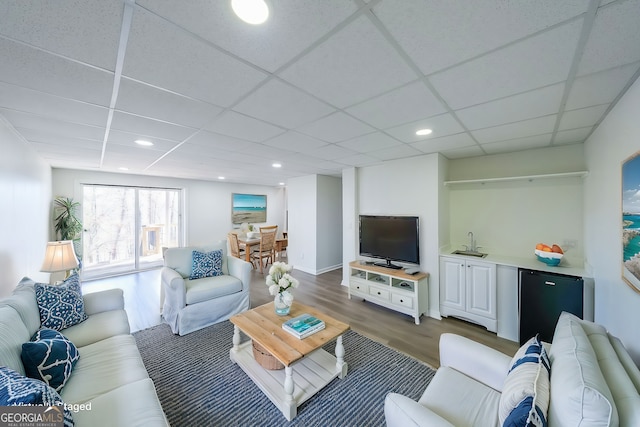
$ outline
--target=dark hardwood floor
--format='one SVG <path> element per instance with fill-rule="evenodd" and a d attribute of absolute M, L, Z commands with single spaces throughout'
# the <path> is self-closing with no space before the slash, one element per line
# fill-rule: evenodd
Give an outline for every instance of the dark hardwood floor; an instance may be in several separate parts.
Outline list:
<path fill-rule="evenodd" d="M 439 336 L 446 332 L 456 333 L 482 343 L 510 355 L 514 355 L 518 348 L 518 344 L 498 337 L 484 328 L 464 321 L 451 318 L 437 320 L 423 315 L 420 325 L 415 325 L 413 318 L 359 299 L 349 299 L 347 287 L 341 286 L 342 270 L 338 269 L 317 276 L 294 270 L 294 275 L 300 282 L 300 287 L 294 291 L 295 300 L 313 306 L 350 325 L 352 329 L 363 335 L 423 361 L 436 368 L 439 366 L 438 347 Z M 126 308 L 130 321 L 132 332 L 160 324 L 160 270 L 151 270 L 145 272 L 84 282 L 82 290 L 86 293 L 117 287 L 123 289 Z M 273 297 L 268 292 L 268 288 L 264 283 L 265 276 L 253 269 L 250 295 L 251 306 L 255 307 L 272 301 Z"/>

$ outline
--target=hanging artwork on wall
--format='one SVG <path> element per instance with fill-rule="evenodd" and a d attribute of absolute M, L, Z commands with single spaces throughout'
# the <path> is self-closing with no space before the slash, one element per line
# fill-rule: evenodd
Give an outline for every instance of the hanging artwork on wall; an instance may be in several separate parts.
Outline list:
<path fill-rule="evenodd" d="M 259 195 L 232 193 L 232 224 L 252 223 L 262 223 L 266 222 L 267 195 Z"/>
<path fill-rule="evenodd" d="M 640 293 L 640 150 L 625 160 L 622 165 L 622 261 L 622 276 L 624 281 L 632 287 L 635 291 Z"/>

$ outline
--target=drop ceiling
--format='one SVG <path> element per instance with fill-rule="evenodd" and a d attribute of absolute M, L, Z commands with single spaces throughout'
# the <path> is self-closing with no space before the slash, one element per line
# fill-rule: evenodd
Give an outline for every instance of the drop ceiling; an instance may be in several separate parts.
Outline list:
<path fill-rule="evenodd" d="M 478 156 L 584 142 L 640 73 L 640 0 L 597 1 L 579 0 L 479 0 L 270 0 L 271 17 L 258 27 L 239 21 L 227 0 L 57 0 L 4 0 L 0 7 L 0 118 L 53 167 L 131 173 L 149 175 L 255 184 L 278 185 L 293 177 L 312 174 L 339 175 L 344 168 L 374 165 L 390 160 L 438 152 L 450 159 Z M 137 138 L 153 141 L 151 148 L 134 144 Z M 431 127 L 433 134 L 417 137 L 416 130 Z"/>

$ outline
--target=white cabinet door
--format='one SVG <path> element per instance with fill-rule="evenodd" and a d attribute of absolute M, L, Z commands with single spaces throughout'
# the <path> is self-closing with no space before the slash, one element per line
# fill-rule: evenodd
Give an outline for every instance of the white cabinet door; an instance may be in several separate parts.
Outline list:
<path fill-rule="evenodd" d="M 468 260 L 466 263 L 466 311 L 475 314 L 487 317 L 492 319 L 496 319 L 496 300 L 497 296 L 496 291 L 496 264 L 485 263 Z"/>
<path fill-rule="evenodd" d="M 465 287 L 465 265 L 464 261 L 456 258 L 449 258 L 441 257 L 441 264 L 440 268 L 441 280 L 441 287 L 440 291 L 441 297 L 441 304 L 464 311 L 466 303 Z"/>

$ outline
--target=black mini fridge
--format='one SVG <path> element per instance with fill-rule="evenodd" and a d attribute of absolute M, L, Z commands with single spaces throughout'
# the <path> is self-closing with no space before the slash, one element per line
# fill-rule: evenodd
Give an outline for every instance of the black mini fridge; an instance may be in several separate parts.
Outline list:
<path fill-rule="evenodd" d="M 578 277 L 524 269 L 519 269 L 519 340 L 521 345 L 537 334 L 542 341 L 551 342 L 557 321 L 562 311 L 567 311 L 583 319 L 583 294 L 584 282 L 582 278 Z"/>

